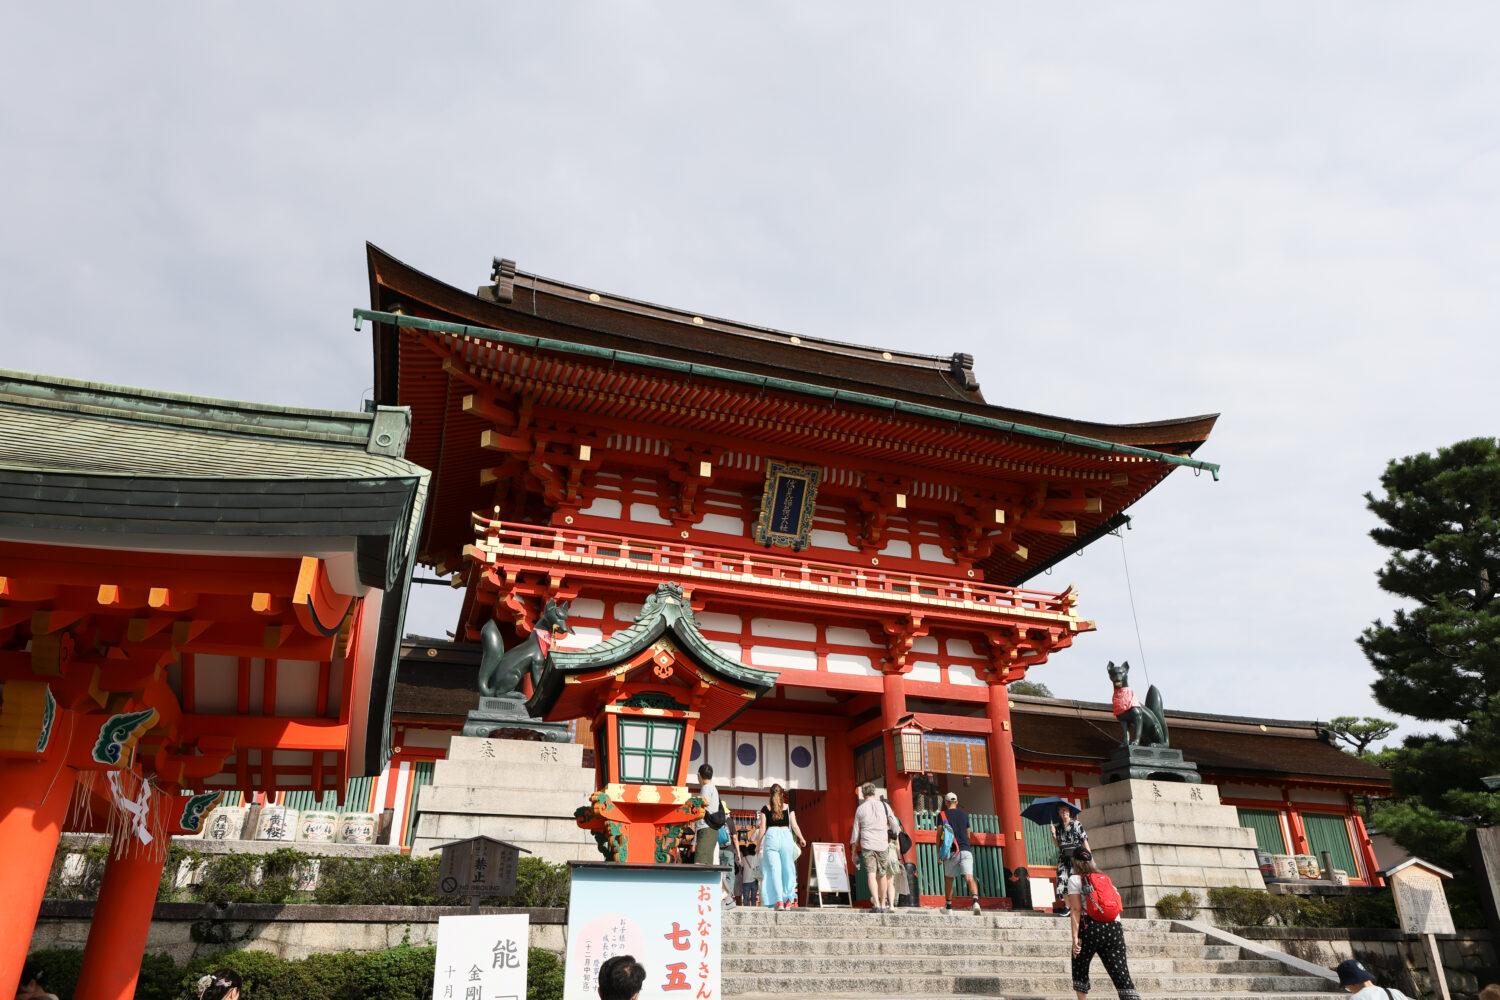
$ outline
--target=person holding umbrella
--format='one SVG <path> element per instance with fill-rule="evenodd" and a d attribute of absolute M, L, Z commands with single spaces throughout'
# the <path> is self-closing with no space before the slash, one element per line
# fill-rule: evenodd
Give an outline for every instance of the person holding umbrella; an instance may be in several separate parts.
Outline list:
<path fill-rule="evenodd" d="M 1070 911 L 1066 900 L 1066 887 L 1073 872 L 1073 860 L 1080 850 L 1089 851 L 1087 835 L 1077 816 L 1081 811 L 1077 805 L 1065 799 L 1054 797 L 1035 799 L 1021 815 L 1037 823 L 1050 825 L 1058 854 L 1056 870 L 1056 899 L 1055 912 L 1061 915 L 1068 915 Z"/>

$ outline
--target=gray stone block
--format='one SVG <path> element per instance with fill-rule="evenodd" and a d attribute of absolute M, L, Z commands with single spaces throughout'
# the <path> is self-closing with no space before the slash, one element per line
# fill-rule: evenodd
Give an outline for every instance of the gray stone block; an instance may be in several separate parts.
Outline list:
<path fill-rule="evenodd" d="M 555 764 L 582 768 L 583 748 L 582 744 L 496 739 L 456 736 L 451 739 L 447 760 L 511 765 L 530 764 Z"/>

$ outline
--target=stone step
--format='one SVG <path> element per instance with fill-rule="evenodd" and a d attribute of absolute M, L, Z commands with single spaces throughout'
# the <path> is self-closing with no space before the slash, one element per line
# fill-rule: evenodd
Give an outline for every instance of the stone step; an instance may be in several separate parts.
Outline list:
<path fill-rule="evenodd" d="M 1019 957 L 1056 956 L 1067 943 L 1065 936 L 1053 941 L 1019 941 L 1009 937 L 1001 938 L 988 937 L 957 940 L 946 939 L 826 938 L 801 939 L 794 941 L 777 938 L 726 938 L 723 942 L 723 955 L 856 955 L 863 954 L 892 956 L 913 955 L 943 956 L 952 955 L 1001 955 Z M 1187 941 L 1144 942 L 1133 939 L 1127 943 L 1130 955 L 1146 958 L 1200 958 L 1208 960 L 1228 961 L 1240 957 L 1240 948 L 1226 945 L 1202 945 Z"/>
<path fill-rule="evenodd" d="M 822 995 L 841 993 L 864 995 L 901 995 L 907 997 L 965 995 L 997 995 L 1009 998 L 1037 996 L 1067 996 L 1072 994 L 1072 978 L 1066 973 L 1051 975 L 950 975 L 944 974 L 906 975 L 901 973 L 876 975 L 724 975 L 721 990 L 726 995 L 742 996 L 749 993 L 780 994 L 796 993 Z M 1198 994 L 1207 995 L 1285 993 L 1304 995 L 1326 990 L 1326 981 L 1310 977 L 1241 975 L 1167 975 L 1132 975 L 1138 991 L 1144 994 Z M 1091 976 L 1095 988 L 1110 994 L 1114 992 L 1101 963 L 1095 961 Z"/>
<path fill-rule="evenodd" d="M 1070 987 L 1067 991 L 1049 994 L 1030 992 L 1002 996 L 982 992 L 959 994 L 920 993 L 904 998 L 907 1000 L 1008 1000 L 1074 1000 L 1074 994 Z M 743 1000 L 811 1000 L 865 1000 L 871 993 L 768 993 L 753 992 L 735 994 Z M 1347 994 L 1336 992 L 1271 992 L 1255 994 L 1258 999 L 1271 1000 L 1347 1000 Z M 1158 993 L 1169 1000 L 1221 1000 L 1230 994 L 1222 992 L 1202 993 Z M 1111 991 L 1100 996 L 1113 996 Z"/>
<path fill-rule="evenodd" d="M 821 956 L 802 957 L 778 956 L 732 956 L 722 959 L 725 975 L 849 975 L 920 974 L 934 970 L 951 975 L 984 973 L 1005 976 L 1069 974 L 1068 949 L 1061 949 L 1051 957 L 913 955 L 896 958 L 881 956 Z M 1285 974 L 1281 964 L 1273 961 L 1209 960 L 1186 958 L 1143 958 L 1131 952 L 1129 962 L 1132 973 L 1137 979 L 1147 975 L 1238 976 L 1276 976 Z"/>
<path fill-rule="evenodd" d="M 986 910 L 974 915 L 970 910 L 958 910 L 948 913 L 935 908 L 900 908 L 889 914 L 876 914 L 868 909 L 818 909 L 804 907 L 792 910 L 777 911 L 764 907 L 749 908 L 740 906 L 726 912 L 725 927 L 760 926 L 768 924 L 785 924 L 802 928 L 847 926 L 864 928 L 873 920 L 910 926 L 945 926 L 976 925 L 993 928 L 1020 929 L 1040 927 L 1068 928 L 1068 918 L 1050 914 L 1028 915 L 996 910 Z M 1158 919 L 1126 918 L 1123 923 L 1126 931 L 1148 931 L 1172 933 L 1172 921 Z"/>

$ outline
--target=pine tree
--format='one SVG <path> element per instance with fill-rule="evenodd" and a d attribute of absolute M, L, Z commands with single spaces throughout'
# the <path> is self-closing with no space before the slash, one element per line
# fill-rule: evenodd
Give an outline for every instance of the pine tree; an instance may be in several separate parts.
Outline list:
<path fill-rule="evenodd" d="M 1368 508 L 1384 522 L 1370 536 L 1391 554 L 1376 576 L 1382 588 L 1405 602 L 1386 623 L 1377 619 L 1357 640 L 1378 675 L 1372 689 L 1379 704 L 1393 711 L 1423 720 L 1449 723 L 1451 733 L 1408 737 L 1402 748 L 1387 755 L 1397 792 L 1409 798 L 1377 811 L 1375 821 L 1407 848 L 1443 866 L 1465 867 L 1462 832 L 1476 821 L 1500 820 L 1500 796 L 1487 791 L 1480 778 L 1500 772 L 1500 487 L 1500 451 L 1494 438 L 1475 438 L 1429 453 L 1391 461 L 1381 479 L 1383 495 L 1366 494 Z"/>

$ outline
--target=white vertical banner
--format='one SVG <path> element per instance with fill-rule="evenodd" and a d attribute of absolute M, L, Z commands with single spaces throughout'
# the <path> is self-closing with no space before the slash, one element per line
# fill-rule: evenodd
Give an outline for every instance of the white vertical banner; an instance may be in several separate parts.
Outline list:
<path fill-rule="evenodd" d="M 786 738 L 788 765 L 788 788 L 809 790 L 821 787 L 817 775 L 817 762 L 813 738 L 805 735 L 791 735 Z"/>
<path fill-rule="evenodd" d="M 760 736 L 761 779 L 767 789 L 773 784 L 781 784 L 787 788 L 789 781 L 787 751 L 787 736 L 780 734 L 765 733 Z"/>
<path fill-rule="evenodd" d="M 527 963 L 529 940 L 529 916 L 525 913 L 448 916 L 439 917 L 433 1000 L 525 1000 L 527 989 Z"/>
<path fill-rule="evenodd" d="M 733 772 L 733 759 L 732 754 L 733 734 L 722 731 L 707 734 L 707 761 L 713 768 L 716 787 L 724 788 L 730 785 Z M 690 768 L 690 782 L 696 778 L 696 768 Z"/>
<path fill-rule="evenodd" d="M 819 736 L 814 738 L 817 776 L 817 789 L 827 789 L 826 766 L 826 742 L 825 737 Z"/>

